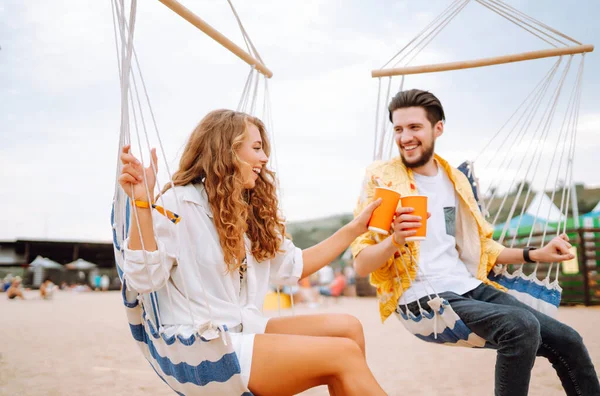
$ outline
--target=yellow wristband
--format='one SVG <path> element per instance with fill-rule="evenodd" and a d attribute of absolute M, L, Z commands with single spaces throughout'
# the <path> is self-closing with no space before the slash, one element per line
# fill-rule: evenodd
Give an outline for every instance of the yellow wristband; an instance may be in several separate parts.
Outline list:
<path fill-rule="evenodd" d="M 147 201 L 134 200 L 134 204 L 136 207 L 143 208 L 150 208 L 150 203 Z"/>
<path fill-rule="evenodd" d="M 391 241 L 394 246 L 399 249 L 403 248 L 403 247 L 400 243 L 399 245 L 395 239 L 395 235 L 394 232 L 391 236 Z"/>

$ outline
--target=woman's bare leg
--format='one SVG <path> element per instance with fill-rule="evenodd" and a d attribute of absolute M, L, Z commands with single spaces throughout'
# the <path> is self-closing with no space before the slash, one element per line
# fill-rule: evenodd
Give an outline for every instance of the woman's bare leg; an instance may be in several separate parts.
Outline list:
<path fill-rule="evenodd" d="M 357 395 L 385 395 L 367 365 L 362 351 L 355 341 L 342 337 L 329 337 L 277 334 L 260 334 L 255 336 L 252 364 L 249 382 L 249 387 L 252 392 L 258 395 L 293 395 L 320 385 L 333 385 L 336 393 L 350 396 Z"/>
<path fill-rule="evenodd" d="M 288 317 L 279 317 L 270 319 L 267 325 L 266 333 L 279 334 L 287 334 L 317 336 L 338 337 L 347 338 L 354 341 L 358 345 L 365 357 L 365 344 L 363 328 L 359 320 L 353 316 L 345 314 L 318 314 L 316 315 L 303 315 Z M 333 396 L 340 395 L 341 384 L 335 379 L 328 385 L 329 393 Z"/>
<path fill-rule="evenodd" d="M 362 325 L 358 319 L 351 315 L 343 314 L 317 314 L 315 315 L 302 315 L 287 317 L 281 317 L 271 318 L 268 322 L 265 332 L 272 334 L 286 334 L 316 336 L 341 337 L 350 339 L 357 343 L 364 355 L 365 353 L 365 342 L 363 329 Z"/>

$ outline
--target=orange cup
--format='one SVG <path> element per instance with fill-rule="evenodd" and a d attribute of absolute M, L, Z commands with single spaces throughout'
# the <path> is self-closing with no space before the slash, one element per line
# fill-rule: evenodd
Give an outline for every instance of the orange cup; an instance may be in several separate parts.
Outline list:
<path fill-rule="evenodd" d="M 382 204 L 374 210 L 369 223 L 368 229 L 371 231 L 387 235 L 391 227 L 392 221 L 400 199 L 400 194 L 392 189 L 384 187 L 376 187 L 373 201 L 382 198 Z"/>
<path fill-rule="evenodd" d="M 417 232 L 415 235 L 405 238 L 405 241 L 421 241 L 426 239 L 427 211 L 427 196 L 415 195 L 411 196 L 406 196 L 401 198 L 401 207 L 410 207 L 415 210 L 410 215 L 420 216 L 422 220 L 421 221 L 421 227 L 417 228 L 407 229 L 410 230 L 416 230 Z"/>

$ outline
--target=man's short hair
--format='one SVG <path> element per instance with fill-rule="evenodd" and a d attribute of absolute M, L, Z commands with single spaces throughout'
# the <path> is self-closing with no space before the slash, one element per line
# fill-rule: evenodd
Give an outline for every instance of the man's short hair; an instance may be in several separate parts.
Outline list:
<path fill-rule="evenodd" d="M 390 123 L 392 120 L 392 113 L 398 109 L 412 107 L 420 107 L 424 109 L 426 113 L 426 115 L 432 126 L 436 124 L 439 121 L 445 121 L 445 117 L 443 108 L 438 98 L 430 92 L 416 89 L 412 89 L 410 90 L 398 92 L 392 99 L 388 107 Z"/>

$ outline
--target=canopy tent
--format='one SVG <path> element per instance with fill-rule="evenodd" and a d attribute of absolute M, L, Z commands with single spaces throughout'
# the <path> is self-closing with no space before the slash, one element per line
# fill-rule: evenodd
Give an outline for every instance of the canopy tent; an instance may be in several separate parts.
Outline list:
<path fill-rule="evenodd" d="M 49 274 L 53 272 L 57 275 L 56 271 L 64 272 L 66 268 L 62 265 L 54 261 L 44 257 L 38 255 L 29 265 L 29 271 L 33 274 L 32 283 L 33 287 L 39 287 L 43 281 Z"/>
<path fill-rule="evenodd" d="M 72 270 L 89 270 L 97 268 L 97 265 L 80 258 L 72 262 L 65 265 L 66 268 Z"/>
<path fill-rule="evenodd" d="M 506 235 L 508 236 L 529 234 L 533 228 L 534 232 L 542 231 L 547 224 L 550 228 L 550 223 L 543 219 L 537 218 L 535 216 L 528 213 L 523 213 L 525 214 L 516 216 L 506 223 L 499 224 L 494 227 L 494 238 L 498 238 L 502 233 L 503 229 L 507 227 Z"/>
<path fill-rule="evenodd" d="M 549 222 L 558 222 L 564 220 L 565 216 L 561 212 L 561 211 L 550 199 L 546 193 L 542 192 L 538 192 L 534 197 L 530 204 L 525 212 L 527 214 L 535 216 L 536 213 L 539 213 L 538 222 L 540 217 L 544 219 Z"/>
<path fill-rule="evenodd" d="M 30 269 L 40 268 L 64 270 L 65 268 L 60 264 L 54 261 L 44 257 L 38 255 L 29 265 Z"/>
<path fill-rule="evenodd" d="M 585 218 L 600 218 L 600 200 L 595 207 L 588 213 L 587 213 L 581 217 Z"/>
<path fill-rule="evenodd" d="M 555 230 L 559 225 L 558 223 L 564 222 L 565 217 L 560 210 L 550 199 L 546 193 L 542 192 L 538 192 L 531 201 L 527 208 L 523 213 L 512 218 L 508 221 L 494 226 L 494 238 L 500 239 L 504 231 L 505 236 L 528 235 L 533 232 L 542 232 L 546 226 L 546 230 Z"/>

